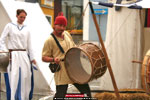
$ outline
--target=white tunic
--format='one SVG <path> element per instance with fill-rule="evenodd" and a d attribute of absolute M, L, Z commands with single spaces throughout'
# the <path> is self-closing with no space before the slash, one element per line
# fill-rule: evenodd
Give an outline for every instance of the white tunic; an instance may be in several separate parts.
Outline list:
<path fill-rule="evenodd" d="M 12 64 L 9 64 L 8 69 L 9 82 L 11 90 L 11 100 L 29 100 L 29 96 L 31 89 L 31 66 L 30 61 L 34 59 L 33 54 L 33 52 L 31 46 L 31 38 L 30 33 L 28 30 L 27 26 L 23 25 L 20 25 L 16 23 L 8 23 L 5 27 L 2 34 L 0 38 L 0 50 L 5 50 L 5 51 L 9 49 L 26 49 L 26 51 L 13 51 L 11 52 L 12 58 Z M 30 60 L 29 58 L 30 56 Z"/>

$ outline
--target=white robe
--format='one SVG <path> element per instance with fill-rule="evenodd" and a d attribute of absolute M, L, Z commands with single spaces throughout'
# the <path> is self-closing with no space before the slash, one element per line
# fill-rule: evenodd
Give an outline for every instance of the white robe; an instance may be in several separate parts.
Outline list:
<path fill-rule="evenodd" d="M 11 100 L 29 100 L 29 96 L 31 89 L 31 66 L 30 61 L 34 59 L 33 54 L 31 42 L 31 36 L 29 31 L 28 30 L 27 26 L 23 25 L 20 25 L 16 23 L 8 23 L 5 27 L 2 34 L 0 38 L 0 50 L 5 50 L 5 51 L 9 49 L 26 49 L 26 51 L 13 51 L 11 52 L 12 58 L 12 64 L 9 64 L 8 69 L 9 82 L 11 90 Z M 29 58 L 30 56 L 30 60 Z M 18 99 L 19 98 L 21 99 Z"/>

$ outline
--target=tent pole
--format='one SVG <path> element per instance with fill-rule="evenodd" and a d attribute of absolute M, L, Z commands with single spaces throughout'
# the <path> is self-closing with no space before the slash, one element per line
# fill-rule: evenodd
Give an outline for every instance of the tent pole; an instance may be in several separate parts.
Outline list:
<path fill-rule="evenodd" d="M 0 100 L 1 100 L 1 91 L 2 93 L 1 84 L 1 72 L 0 75 Z"/>
<path fill-rule="evenodd" d="M 96 17 L 96 15 L 94 13 L 93 7 L 91 2 L 89 2 L 90 8 L 92 13 L 93 19 L 95 24 L 99 39 L 100 43 L 102 47 L 102 49 L 104 53 L 106 59 L 106 63 L 111 77 L 113 85 L 115 90 L 115 94 L 116 94 L 118 100 L 120 100 L 120 97 L 118 89 L 116 83 L 113 73 L 111 66 L 109 61 L 108 56 L 106 52 L 106 51 L 102 38 L 100 31 L 100 29 L 97 22 Z"/>

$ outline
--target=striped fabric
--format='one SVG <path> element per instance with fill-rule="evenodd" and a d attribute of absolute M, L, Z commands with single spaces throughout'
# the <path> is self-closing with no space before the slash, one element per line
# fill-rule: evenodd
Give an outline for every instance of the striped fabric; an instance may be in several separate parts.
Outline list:
<path fill-rule="evenodd" d="M 108 7 L 114 7 L 114 6 L 118 7 L 116 6 L 121 7 L 126 7 L 132 9 L 139 9 L 146 8 L 150 8 L 150 0 L 137 0 L 137 1 L 133 3 L 123 4 L 117 4 L 113 3 L 101 2 L 102 1 L 94 2 L 93 0 L 92 4 L 95 4 Z"/>
<path fill-rule="evenodd" d="M 147 27 L 150 27 L 150 9 L 146 9 L 145 16 L 145 25 L 143 26 Z"/>
<path fill-rule="evenodd" d="M 145 27 L 150 27 L 150 9 L 147 9 L 146 12 L 146 18 L 145 23 Z"/>

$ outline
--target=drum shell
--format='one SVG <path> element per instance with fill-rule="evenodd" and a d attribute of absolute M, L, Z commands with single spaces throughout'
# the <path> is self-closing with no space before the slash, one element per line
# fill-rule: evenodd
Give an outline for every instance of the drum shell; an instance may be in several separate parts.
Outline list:
<path fill-rule="evenodd" d="M 7 68 L 9 63 L 9 53 L 0 53 L 0 72 L 5 72 L 3 73 L 7 72 Z"/>
<path fill-rule="evenodd" d="M 93 80 L 94 79 L 96 79 L 102 76 L 106 72 L 107 68 L 105 59 L 104 54 L 101 49 L 101 48 L 96 45 L 92 43 L 85 43 L 78 46 L 79 47 L 74 47 L 68 50 L 65 56 L 65 65 L 68 75 L 70 78 L 72 80 L 77 83 L 82 84 L 86 83 Z M 78 57 L 82 55 L 84 57 L 82 58 L 88 59 L 86 63 L 84 63 L 84 65 L 88 63 L 89 63 L 89 65 L 84 67 L 85 68 L 80 68 L 84 66 L 81 66 L 81 58 L 83 57 Z M 83 69 L 88 69 L 92 71 L 86 71 Z"/>
<path fill-rule="evenodd" d="M 149 94 L 150 94 L 150 50 L 148 50 L 143 60 L 141 72 L 142 88 Z"/>

